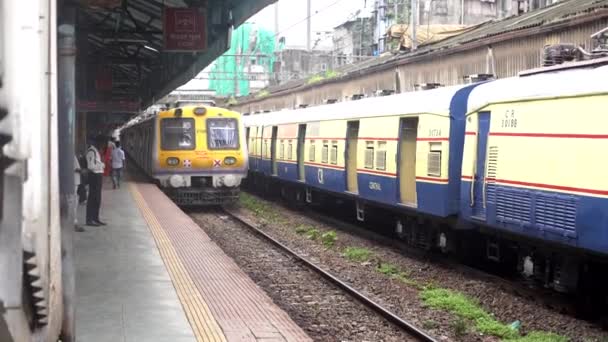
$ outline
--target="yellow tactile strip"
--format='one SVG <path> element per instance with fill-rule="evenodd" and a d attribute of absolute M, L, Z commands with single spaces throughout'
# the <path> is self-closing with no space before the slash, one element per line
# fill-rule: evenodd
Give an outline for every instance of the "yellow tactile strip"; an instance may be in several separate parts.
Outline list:
<path fill-rule="evenodd" d="M 134 184 L 130 183 L 130 190 L 134 198 L 136 203 L 143 215 L 154 238 L 161 256 L 170 276 L 186 315 L 196 337 L 197 341 L 222 342 L 227 341 L 222 330 L 213 316 L 207 304 L 201 296 L 189 274 L 182 263 L 175 250 L 169 238 L 146 202 Z"/>

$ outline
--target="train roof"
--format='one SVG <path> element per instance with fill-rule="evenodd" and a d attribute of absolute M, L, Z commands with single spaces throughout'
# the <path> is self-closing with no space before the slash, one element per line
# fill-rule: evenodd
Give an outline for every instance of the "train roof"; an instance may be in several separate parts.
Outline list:
<path fill-rule="evenodd" d="M 470 85 L 458 85 L 428 90 L 355 100 L 292 110 L 286 110 L 268 113 L 245 116 L 243 120 L 246 126 L 263 126 L 331 120 L 348 119 L 372 117 L 426 113 L 449 116 L 451 102 L 457 91 Z"/>
<path fill-rule="evenodd" d="M 604 66 L 573 69 L 534 74 L 529 76 L 520 76 L 501 79 L 483 84 L 472 90 L 469 99 L 467 112 L 471 113 L 494 103 L 501 103 L 522 100 L 526 100 L 542 98 L 561 97 L 608 92 L 608 66 Z"/>

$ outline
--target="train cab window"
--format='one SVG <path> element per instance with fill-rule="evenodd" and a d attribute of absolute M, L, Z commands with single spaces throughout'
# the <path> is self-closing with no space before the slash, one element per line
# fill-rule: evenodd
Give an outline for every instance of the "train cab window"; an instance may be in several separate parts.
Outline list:
<path fill-rule="evenodd" d="M 328 163 L 329 148 L 328 141 L 326 140 L 323 141 L 322 156 L 322 163 Z"/>
<path fill-rule="evenodd" d="M 290 139 L 288 142 L 287 158 L 288 160 L 292 160 L 293 158 L 293 147 L 292 142 Z"/>
<path fill-rule="evenodd" d="M 209 149 L 220 150 L 238 149 L 239 147 L 237 120 L 232 118 L 209 118 L 207 121 L 207 141 Z"/>
<path fill-rule="evenodd" d="M 379 141 L 377 142 L 376 161 L 376 169 L 379 170 L 386 170 L 386 155 L 387 153 L 386 148 L 386 144 L 388 144 L 384 141 Z"/>
<path fill-rule="evenodd" d="M 281 140 L 280 148 L 279 153 L 279 159 L 284 159 L 285 155 L 285 145 L 284 140 Z"/>
<path fill-rule="evenodd" d="M 427 174 L 428 176 L 441 177 L 441 167 L 442 147 L 442 143 L 438 142 L 432 142 L 428 144 L 430 149 L 428 155 Z"/>
<path fill-rule="evenodd" d="M 331 155 L 330 162 L 335 165 L 337 164 L 338 154 L 338 142 L 336 141 L 332 141 Z"/>
<path fill-rule="evenodd" d="M 373 141 L 366 141 L 366 146 L 364 162 L 364 167 L 367 169 L 373 169 L 374 167 L 374 150 L 375 150 Z"/>
<path fill-rule="evenodd" d="M 313 162 L 315 161 L 316 153 L 316 145 L 314 140 L 312 140 L 310 141 L 309 154 L 309 161 Z"/>
<path fill-rule="evenodd" d="M 166 118 L 161 120 L 161 147 L 165 150 L 193 150 L 195 147 L 195 120 L 191 118 Z"/>

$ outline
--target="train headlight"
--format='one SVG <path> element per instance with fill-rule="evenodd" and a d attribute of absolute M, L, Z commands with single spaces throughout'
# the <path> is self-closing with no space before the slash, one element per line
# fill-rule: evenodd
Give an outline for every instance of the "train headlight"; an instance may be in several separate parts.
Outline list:
<path fill-rule="evenodd" d="M 238 185 L 238 178 L 233 175 L 227 175 L 223 177 L 223 182 L 224 186 L 229 187 L 234 187 Z"/>
<path fill-rule="evenodd" d="M 204 107 L 198 107 L 193 110 L 193 111 L 195 115 L 205 115 L 206 113 L 206 108 Z"/>
<path fill-rule="evenodd" d="M 186 187 L 184 186 L 188 185 L 186 184 L 186 180 L 183 176 L 179 175 L 171 175 L 169 178 L 169 185 L 174 188 Z"/>
<path fill-rule="evenodd" d="M 180 162 L 179 158 L 173 157 L 168 157 L 166 161 L 167 165 L 172 166 L 178 166 Z"/>
<path fill-rule="evenodd" d="M 236 164 L 237 160 L 235 157 L 226 157 L 224 160 L 224 165 L 232 165 Z"/>

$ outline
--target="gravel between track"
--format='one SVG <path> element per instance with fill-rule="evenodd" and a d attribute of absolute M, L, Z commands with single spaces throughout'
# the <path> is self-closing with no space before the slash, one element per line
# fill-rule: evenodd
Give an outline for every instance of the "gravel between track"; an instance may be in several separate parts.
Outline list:
<path fill-rule="evenodd" d="M 296 323 L 301 326 L 315 341 L 414 341 L 415 340 L 340 290 L 329 284 L 315 273 L 278 250 L 274 246 L 251 233 L 234 220 L 217 212 L 205 212 L 191 213 L 192 217 L 205 231 L 259 286 L 265 290 L 277 305 L 286 311 Z"/>
<path fill-rule="evenodd" d="M 377 272 L 378 262 L 389 262 L 408 272 L 409 278 L 420 284 L 429 284 L 462 292 L 479 301 L 483 308 L 494 315 L 499 321 L 507 323 L 520 320 L 522 333 L 538 330 L 556 333 L 568 337 L 570 341 L 608 341 L 608 333 L 588 322 L 561 314 L 501 289 L 487 280 L 472 279 L 470 275 L 415 257 L 405 256 L 401 253 L 350 233 L 336 230 L 338 238 L 334 247 L 326 248 L 322 244 L 296 232 L 296 228 L 303 225 L 316 227 L 321 233 L 334 229 L 326 224 L 307 217 L 301 213 L 258 198 L 258 201 L 275 206 L 274 211 L 281 214 L 275 219 L 264 219 L 258 214 L 243 208 L 235 209 L 240 214 L 256 223 L 272 236 L 353 286 L 367 296 L 419 327 L 429 332 L 440 340 L 451 341 L 497 341 L 495 337 L 483 336 L 470 328 L 464 333 L 456 327 L 456 317 L 447 312 L 431 309 L 423 305 L 416 288 Z M 347 260 L 343 255 L 344 249 L 350 246 L 363 247 L 372 251 L 374 256 L 369 262 L 359 263 Z"/>

